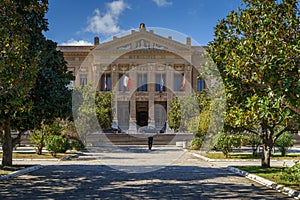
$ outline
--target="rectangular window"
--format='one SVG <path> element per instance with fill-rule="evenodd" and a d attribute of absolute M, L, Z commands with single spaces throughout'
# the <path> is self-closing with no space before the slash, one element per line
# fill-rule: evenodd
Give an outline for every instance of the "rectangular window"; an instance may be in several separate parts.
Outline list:
<path fill-rule="evenodd" d="M 119 91 L 126 91 L 126 87 L 124 85 L 124 80 L 125 74 L 121 74 L 120 72 L 119 77 Z"/>
<path fill-rule="evenodd" d="M 111 75 L 109 74 L 102 74 L 100 81 L 100 91 L 111 91 Z"/>
<path fill-rule="evenodd" d="M 205 89 L 205 81 L 200 78 L 198 78 L 197 81 L 197 91 L 199 92 Z"/>
<path fill-rule="evenodd" d="M 146 92 L 147 90 L 147 74 L 145 73 L 140 73 L 142 74 L 138 74 L 138 86 L 137 91 L 142 92 Z"/>
<path fill-rule="evenodd" d="M 81 74 L 80 77 L 80 85 L 82 86 L 86 86 L 87 84 L 87 74 Z"/>
<path fill-rule="evenodd" d="M 119 91 L 129 91 L 132 87 L 132 80 L 130 76 L 126 74 L 119 74 Z"/>
<path fill-rule="evenodd" d="M 185 88 L 185 75 L 183 74 L 174 74 L 174 91 L 183 91 Z"/>
<path fill-rule="evenodd" d="M 165 74 L 161 73 L 157 74 L 156 73 L 156 78 L 155 91 L 160 92 L 162 92 L 166 90 L 165 87 L 166 79 Z"/>

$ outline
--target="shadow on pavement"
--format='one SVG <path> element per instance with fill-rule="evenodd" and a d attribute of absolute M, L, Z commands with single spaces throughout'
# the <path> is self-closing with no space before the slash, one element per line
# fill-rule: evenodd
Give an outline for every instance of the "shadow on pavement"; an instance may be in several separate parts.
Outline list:
<path fill-rule="evenodd" d="M 0 199 L 202 199 L 285 199 L 289 198 L 272 190 L 260 186 L 242 177 L 239 177 L 223 169 L 215 168 L 207 168 L 195 166 L 169 166 L 157 171 L 149 173 L 127 173 L 116 170 L 103 165 L 50 165 L 26 175 L 18 177 L 14 179 L 0 182 Z M 147 168 L 148 166 L 138 166 Z"/>

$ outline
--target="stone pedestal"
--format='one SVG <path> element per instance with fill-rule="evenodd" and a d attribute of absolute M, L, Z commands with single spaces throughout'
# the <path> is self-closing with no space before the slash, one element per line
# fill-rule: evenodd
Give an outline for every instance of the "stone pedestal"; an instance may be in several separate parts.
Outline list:
<path fill-rule="evenodd" d="M 129 125 L 128 134 L 130 134 L 137 133 L 137 129 L 136 122 L 130 120 Z"/>

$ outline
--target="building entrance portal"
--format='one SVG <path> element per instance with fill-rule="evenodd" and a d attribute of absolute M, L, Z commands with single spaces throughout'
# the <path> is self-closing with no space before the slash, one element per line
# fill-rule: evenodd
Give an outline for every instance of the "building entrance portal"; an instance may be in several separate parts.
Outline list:
<path fill-rule="evenodd" d="M 118 116 L 117 114 L 118 125 L 121 130 L 122 128 L 122 131 L 125 131 L 129 129 L 130 110 L 130 106 L 129 102 L 124 101 L 119 101 L 117 104 L 117 110 Z"/>
<path fill-rule="evenodd" d="M 136 119 L 138 128 L 143 126 L 147 126 L 148 124 L 148 102 L 144 101 L 140 101 L 142 102 L 136 102 Z"/>

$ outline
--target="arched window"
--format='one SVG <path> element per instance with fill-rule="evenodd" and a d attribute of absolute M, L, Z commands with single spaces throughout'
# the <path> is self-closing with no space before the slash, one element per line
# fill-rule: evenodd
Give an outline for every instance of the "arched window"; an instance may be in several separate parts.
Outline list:
<path fill-rule="evenodd" d="M 205 89 L 205 81 L 203 79 L 199 78 L 197 80 L 197 91 L 199 92 Z"/>
<path fill-rule="evenodd" d="M 139 74 L 138 75 L 138 86 L 137 91 L 142 92 L 146 92 L 147 90 L 147 74 L 145 73 L 141 73 Z"/>
<path fill-rule="evenodd" d="M 165 85 L 166 81 L 165 74 L 161 73 L 157 73 L 159 74 L 156 74 L 156 78 L 155 91 L 158 92 L 163 92 L 167 89 L 165 89 Z"/>
<path fill-rule="evenodd" d="M 107 73 L 103 74 L 102 74 L 100 82 L 100 91 L 111 91 L 111 75 Z"/>

